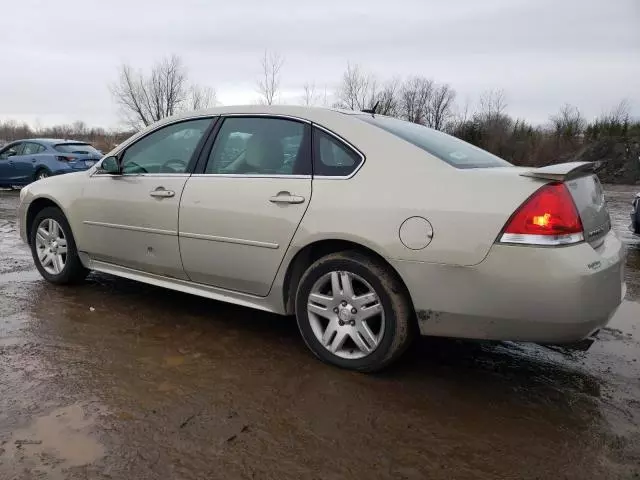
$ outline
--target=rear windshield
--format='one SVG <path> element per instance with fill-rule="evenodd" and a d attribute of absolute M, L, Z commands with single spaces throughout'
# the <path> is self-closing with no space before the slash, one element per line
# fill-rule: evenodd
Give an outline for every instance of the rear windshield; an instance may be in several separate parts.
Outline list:
<path fill-rule="evenodd" d="M 456 168 L 481 168 L 510 166 L 510 163 L 488 152 L 447 134 L 421 125 L 385 116 L 357 115 L 359 119 L 376 126 L 426 151 Z"/>
<path fill-rule="evenodd" d="M 57 144 L 54 148 L 58 151 L 63 153 L 86 154 L 100 155 L 99 151 L 89 144 L 83 143 L 66 143 L 62 144 Z"/>

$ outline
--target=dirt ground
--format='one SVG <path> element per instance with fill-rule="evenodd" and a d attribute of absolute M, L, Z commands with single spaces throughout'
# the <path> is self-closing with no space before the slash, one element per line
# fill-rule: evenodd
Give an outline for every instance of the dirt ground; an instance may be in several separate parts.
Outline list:
<path fill-rule="evenodd" d="M 17 192 L 0 191 L 0 479 L 355 479 L 368 478 L 403 479 L 640 479 L 640 241 L 627 232 L 633 186 L 607 189 L 615 227 L 629 244 L 627 298 L 598 342 L 586 353 L 568 354 L 533 345 L 466 342 L 442 339 L 420 339 L 399 364 L 379 375 L 356 374 L 323 365 L 308 353 L 292 320 L 94 273 L 83 286 L 62 288 L 45 283 L 34 269 L 29 251 L 18 239 L 16 220 Z"/>

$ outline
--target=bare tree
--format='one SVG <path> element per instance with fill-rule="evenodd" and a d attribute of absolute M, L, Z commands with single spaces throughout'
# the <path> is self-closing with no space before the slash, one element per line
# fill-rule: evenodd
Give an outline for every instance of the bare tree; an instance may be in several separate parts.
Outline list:
<path fill-rule="evenodd" d="M 453 111 L 455 96 L 455 91 L 447 84 L 442 84 L 433 88 L 428 103 L 426 111 L 426 125 L 437 130 L 443 130 L 447 124 L 453 117 Z"/>
<path fill-rule="evenodd" d="M 217 95 L 215 89 L 209 87 L 205 87 L 194 85 L 189 89 L 189 110 L 197 110 L 209 108 L 217 105 Z"/>
<path fill-rule="evenodd" d="M 337 100 L 335 105 L 340 108 L 351 110 L 361 110 L 370 108 L 375 104 L 377 90 L 375 77 L 362 71 L 358 64 L 354 65 L 348 63 L 346 72 L 344 72 L 342 80 L 336 92 Z"/>
<path fill-rule="evenodd" d="M 477 115 L 485 121 L 497 120 L 504 115 L 507 107 L 506 95 L 503 89 L 496 89 L 494 90 L 487 90 L 481 94 L 479 102 L 479 108 Z"/>
<path fill-rule="evenodd" d="M 307 106 L 312 106 L 316 104 L 319 100 L 319 96 L 316 91 L 315 83 L 306 82 L 303 86 L 303 93 L 301 97 L 301 101 L 302 105 Z"/>
<path fill-rule="evenodd" d="M 85 136 L 87 135 L 89 130 L 85 122 L 78 120 L 79 121 L 75 121 L 71 126 L 72 131 L 73 130 L 74 134 L 81 136 Z"/>
<path fill-rule="evenodd" d="M 133 127 L 145 126 L 178 112 L 185 100 L 187 91 L 185 69 L 180 58 L 174 55 L 160 61 L 153 66 L 150 75 L 146 76 L 141 72 L 135 72 L 127 63 L 121 66 L 119 80 L 111 86 L 111 91 L 117 103 L 121 106 L 129 124 Z"/>
<path fill-rule="evenodd" d="M 262 73 L 260 78 L 257 83 L 257 90 L 260 95 L 260 103 L 268 105 L 272 105 L 278 96 L 280 87 L 280 71 L 284 63 L 284 59 L 278 52 L 269 52 L 265 50 L 264 55 L 261 61 Z"/>
<path fill-rule="evenodd" d="M 584 130 L 586 126 L 586 121 L 577 108 L 567 103 L 562 107 L 558 113 L 550 117 L 551 123 L 557 136 L 572 139 L 579 136 Z"/>
<path fill-rule="evenodd" d="M 400 116 L 404 119 L 411 122 L 425 125 L 427 108 L 430 102 L 434 86 L 434 81 L 423 77 L 412 77 L 404 82 L 400 90 Z"/>
<path fill-rule="evenodd" d="M 398 116 L 400 111 L 400 102 L 398 96 L 398 85 L 400 82 L 396 79 L 392 79 L 386 83 L 380 91 L 376 93 L 375 102 L 378 105 L 376 113 L 389 116 Z"/>
<path fill-rule="evenodd" d="M 602 116 L 602 118 L 612 124 L 620 125 L 626 123 L 624 122 L 629 122 L 631 105 L 628 99 L 623 99 L 607 113 Z"/>
<path fill-rule="evenodd" d="M 163 118 L 176 114 L 185 109 L 200 109 L 215 105 L 216 101 L 216 94 L 213 88 L 194 85 L 188 86 L 186 69 L 180 57 L 174 55 L 163 59 L 152 66 L 150 73 L 146 75 L 142 72 L 133 70 L 131 66 L 124 64 L 120 67 L 119 78 L 110 88 L 115 101 L 119 104 L 123 113 L 127 124 L 135 129 L 149 125 Z"/>
<path fill-rule="evenodd" d="M 470 107 L 470 103 L 468 98 L 466 98 L 463 106 L 454 107 L 454 111 L 455 110 L 449 123 L 445 128 L 448 133 L 453 134 L 466 126 L 470 120 L 470 115 L 469 111 Z"/>

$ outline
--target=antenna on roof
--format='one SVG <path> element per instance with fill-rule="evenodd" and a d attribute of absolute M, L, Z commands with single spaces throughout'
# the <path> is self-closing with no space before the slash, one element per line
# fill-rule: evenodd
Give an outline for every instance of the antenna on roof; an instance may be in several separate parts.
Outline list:
<path fill-rule="evenodd" d="M 363 109 L 362 112 L 364 113 L 368 113 L 374 115 L 375 115 L 380 102 L 379 99 L 371 109 Z"/>

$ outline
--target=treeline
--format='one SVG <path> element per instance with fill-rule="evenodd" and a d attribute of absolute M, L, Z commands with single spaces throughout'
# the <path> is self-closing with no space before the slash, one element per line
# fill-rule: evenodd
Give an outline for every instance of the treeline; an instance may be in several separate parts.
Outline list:
<path fill-rule="evenodd" d="M 4 144 L 15 140 L 33 138 L 45 138 L 68 139 L 85 141 L 90 143 L 100 150 L 106 153 L 135 132 L 132 131 L 119 131 L 117 130 L 109 131 L 103 128 L 89 127 L 83 121 L 78 121 L 71 124 L 39 128 L 35 128 L 26 123 L 19 123 L 12 120 L 0 122 L 0 146 Z"/>
<path fill-rule="evenodd" d="M 625 100 L 589 122 L 576 107 L 565 103 L 542 125 L 534 125 L 526 120 L 512 117 L 507 111 L 507 98 L 503 90 L 489 90 L 473 101 L 460 104 L 456 91 L 449 85 L 423 76 L 382 80 L 357 66 L 349 63 L 336 88 L 318 90 L 313 82 L 304 83 L 300 98 L 283 101 L 281 76 L 285 70 L 285 58 L 275 52 L 265 52 L 259 63 L 259 75 L 256 79 L 256 103 L 271 105 L 275 103 L 295 103 L 356 110 L 376 108 L 377 112 L 444 131 L 491 152 L 517 165 L 539 166 L 577 158 L 586 151 L 596 151 L 593 146 L 604 140 L 609 144 L 623 143 L 625 152 L 635 151 L 640 141 L 640 122 L 630 116 L 630 104 Z M 101 128 L 90 128 L 82 122 L 59 126 L 35 129 L 27 125 L 9 121 L 0 124 L 0 142 L 23 138 L 38 137 L 71 138 L 88 141 L 106 152 L 137 130 L 165 117 L 181 111 L 203 108 L 217 104 L 214 88 L 191 83 L 183 59 L 174 55 L 156 62 L 148 72 L 134 70 L 129 64 L 120 66 L 117 79 L 110 87 L 114 101 L 119 106 L 124 124 L 130 126 L 124 131 L 107 131 Z"/>
<path fill-rule="evenodd" d="M 640 142 L 640 122 L 631 119 L 629 102 L 624 100 L 591 122 L 587 121 L 577 107 L 565 103 L 557 112 L 550 115 L 547 124 L 535 125 L 524 119 L 514 118 L 507 113 L 507 99 L 503 90 L 486 91 L 472 104 L 461 105 L 456 102 L 456 92 L 451 86 L 420 76 L 381 82 L 374 76 L 365 72 L 358 66 L 349 64 L 335 93 L 334 106 L 354 110 L 371 109 L 374 105 L 379 113 L 400 118 L 446 132 L 493 153 L 517 165 L 538 166 L 570 160 L 597 141 L 615 139 L 621 142 Z M 305 86 L 302 104 L 314 104 L 313 87 Z"/>

